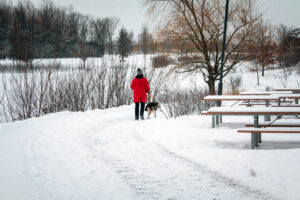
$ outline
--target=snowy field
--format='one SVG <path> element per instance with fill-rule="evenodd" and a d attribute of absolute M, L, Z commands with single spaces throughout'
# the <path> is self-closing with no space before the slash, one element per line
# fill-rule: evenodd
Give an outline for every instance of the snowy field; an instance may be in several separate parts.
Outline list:
<path fill-rule="evenodd" d="M 195 115 L 166 120 L 162 113 L 158 112 L 158 118 L 144 121 L 134 121 L 134 105 L 102 110 L 96 110 L 76 113 L 68 112 L 63 112 L 11 123 L 0 123 L 0 200 L 80 200 L 84 199 L 93 200 L 135 200 L 170 199 L 182 200 L 205 199 L 212 200 L 269 199 L 296 200 L 300 199 L 300 175 L 299 171 L 300 163 L 300 134 L 262 134 L 263 143 L 258 150 L 250 150 L 250 134 L 237 134 L 236 129 L 241 127 L 246 123 L 253 121 L 252 117 L 223 117 L 223 124 L 214 129 L 211 128 L 211 117 Z M 283 70 L 266 71 L 265 77 L 260 77 L 260 85 L 256 86 L 256 74 L 248 71 L 249 62 L 241 65 L 231 76 L 242 76 L 241 90 L 263 90 L 267 88 L 300 87 L 300 77 L 292 71 L 286 79 Z M 183 75 L 175 76 L 170 80 L 170 86 L 187 88 L 196 84 L 201 87 L 206 87 L 200 75 L 195 75 L 187 78 Z M 151 56 L 147 57 L 145 62 L 143 55 L 133 55 L 126 61 L 131 65 L 142 67 L 150 67 Z M 66 66 L 75 66 L 80 63 L 80 59 L 57 59 Z M 113 58 L 89 59 L 89 62 L 104 62 Z M 225 80 L 225 92 L 228 91 L 228 76 Z M 6 65 L 11 61 L 0 61 Z M 50 63 L 54 60 L 42 60 Z"/>

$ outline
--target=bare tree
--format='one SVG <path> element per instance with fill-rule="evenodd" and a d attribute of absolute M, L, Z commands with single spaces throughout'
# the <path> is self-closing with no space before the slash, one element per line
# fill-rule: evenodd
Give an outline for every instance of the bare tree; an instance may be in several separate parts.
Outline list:
<path fill-rule="evenodd" d="M 141 52 L 145 55 L 144 56 L 149 53 L 150 53 L 151 49 L 151 47 L 153 44 L 153 38 L 147 26 L 143 26 L 142 29 L 141 33 L 138 36 L 138 40 Z"/>
<path fill-rule="evenodd" d="M 112 18 L 106 18 L 108 26 L 107 24 L 107 49 L 109 54 L 112 55 L 114 54 L 114 44 L 113 37 L 116 31 L 117 25 L 118 27 L 119 19 L 111 17 Z"/>
<path fill-rule="evenodd" d="M 165 22 L 160 22 L 164 31 L 168 33 L 169 37 L 174 37 L 179 38 L 183 41 L 188 41 L 192 42 L 195 48 L 201 56 L 199 61 L 183 62 L 178 65 L 182 72 L 201 72 L 205 81 L 208 85 L 210 94 L 215 94 L 215 82 L 219 80 L 220 72 L 220 67 L 222 40 L 224 19 L 225 1 L 217 0 L 145 0 L 146 5 L 149 7 L 149 11 L 155 14 L 161 14 Z M 226 53 L 224 63 L 224 77 L 239 63 L 246 56 L 242 53 L 244 44 L 248 37 L 255 29 L 256 23 L 261 16 L 255 12 L 254 1 L 250 0 L 236 0 L 230 2 L 230 5 L 228 17 L 229 21 L 226 42 Z"/>
<path fill-rule="evenodd" d="M 261 75 L 264 76 L 265 72 L 265 67 L 271 64 L 274 64 L 275 60 L 274 57 L 276 49 L 276 45 L 275 45 L 273 32 L 274 32 L 270 24 L 266 23 L 265 23 L 261 21 L 259 24 L 255 35 L 257 47 L 256 48 L 256 54 L 255 52 L 257 62 L 260 64 L 262 73 Z"/>

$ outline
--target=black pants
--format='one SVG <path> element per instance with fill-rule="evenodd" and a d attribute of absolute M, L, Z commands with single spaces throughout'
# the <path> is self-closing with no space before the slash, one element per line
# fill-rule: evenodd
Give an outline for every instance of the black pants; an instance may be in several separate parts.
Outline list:
<path fill-rule="evenodd" d="M 144 115 L 145 103 L 141 102 L 137 102 L 136 104 L 135 102 L 135 118 L 138 119 L 139 119 L 139 115 L 140 113 L 140 117 L 143 118 L 144 118 Z M 139 104 L 141 104 L 141 108 L 139 111 Z"/>

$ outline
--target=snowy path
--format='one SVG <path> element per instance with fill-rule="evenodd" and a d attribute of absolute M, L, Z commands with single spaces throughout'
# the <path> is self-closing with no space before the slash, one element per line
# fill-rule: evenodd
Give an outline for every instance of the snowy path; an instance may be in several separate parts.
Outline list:
<path fill-rule="evenodd" d="M 131 120 L 131 107 L 123 107 L 104 111 L 94 111 L 82 113 L 55 114 L 38 119 L 33 119 L 18 123 L 19 127 L 12 129 L 13 123 L 0 128 L 0 179 L 5 181 L 0 181 L 0 199 L 22 200 L 49 199 L 70 199 L 74 200 L 89 199 L 150 199 L 223 199 L 275 199 L 266 194 L 251 189 L 191 161 L 170 152 L 157 144 L 142 138 L 137 131 L 139 126 L 144 122 Z"/>
<path fill-rule="evenodd" d="M 210 171 L 202 166 L 172 153 L 160 146 L 144 139 L 140 137 L 136 130 L 139 125 L 144 122 L 133 122 L 126 116 L 119 119 L 114 123 L 108 123 L 107 125 L 95 127 L 88 135 L 86 142 L 91 149 L 95 154 L 99 160 L 104 161 L 116 174 L 117 172 L 124 181 L 140 195 L 140 199 L 232 199 L 269 199 L 271 198 L 259 192 L 240 185 L 231 180 L 221 176 L 215 172 Z"/>

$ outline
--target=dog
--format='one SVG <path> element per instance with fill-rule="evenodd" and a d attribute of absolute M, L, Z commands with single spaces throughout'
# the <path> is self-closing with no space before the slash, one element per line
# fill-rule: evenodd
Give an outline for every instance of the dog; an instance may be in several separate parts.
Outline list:
<path fill-rule="evenodd" d="M 156 111 L 160 108 L 160 104 L 158 102 L 154 101 L 149 103 L 148 103 L 145 108 L 145 111 L 149 112 L 148 113 L 147 119 L 150 119 L 150 116 L 153 111 L 154 117 L 156 117 Z"/>

